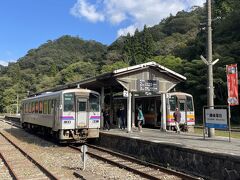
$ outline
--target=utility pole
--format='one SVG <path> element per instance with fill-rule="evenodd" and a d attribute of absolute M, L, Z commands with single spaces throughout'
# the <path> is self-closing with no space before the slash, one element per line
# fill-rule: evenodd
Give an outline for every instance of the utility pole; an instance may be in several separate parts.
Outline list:
<path fill-rule="evenodd" d="M 213 78 L 213 73 L 212 56 L 212 25 L 211 8 L 211 0 L 207 0 L 207 4 L 208 18 L 208 28 L 207 26 L 208 32 L 208 53 L 207 57 L 209 65 L 208 66 L 208 106 L 214 106 L 214 95 Z M 213 128 L 208 128 L 208 137 L 211 137 L 215 136 L 215 129 Z"/>
<path fill-rule="evenodd" d="M 18 101 L 19 97 L 17 93 L 17 105 L 16 114 L 18 114 Z"/>
<path fill-rule="evenodd" d="M 208 65 L 208 88 L 207 86 L 208 92 L 208 106 L 210 106 L 210 108 L 213 108 L 214 104 L 214 94 L 213 77 L 213 65 L 217 63 L 220 60 L 218 59 L 213 62 L 212 61 L 212 25 L 211 8 L 211 0 L 207 0 L 207 4 L 208 20 L 207 24 L 208 34 L 207 56 L 207 61 L 202 55 L 201 58 L 204 62 L 204 63 Z M 214 137 L 215 135 L 215 128 L 208 128 L 208 137 Z"/>

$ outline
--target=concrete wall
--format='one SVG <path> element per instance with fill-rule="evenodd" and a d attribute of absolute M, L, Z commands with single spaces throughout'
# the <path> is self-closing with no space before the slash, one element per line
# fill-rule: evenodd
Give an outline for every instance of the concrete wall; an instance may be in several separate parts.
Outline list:
<path fill-rule="evenodd" d="M 177 145 L 163 144 L 146 141 L 138 139 L 131 139 L 124 137 L 100 133 L 99 144 L 104 147 L 133 156 L 139 159 L 168 167 L 190 174 L 202 177 L 208 179 L 240 179 L 240 157 L 236 157 L 231 155 L 220 154 L 203 152 L 182 147 Z"/>

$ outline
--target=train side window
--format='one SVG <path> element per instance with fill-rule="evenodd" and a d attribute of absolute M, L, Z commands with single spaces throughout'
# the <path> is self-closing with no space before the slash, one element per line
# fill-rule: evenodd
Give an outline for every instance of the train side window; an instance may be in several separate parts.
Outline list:
<path fill-rule="evenodd" d="M 31 103 L 28 103 L 28 113 L 31 113 Z"/>
<path fill-rule="evenodd" d="M 193 104 L 192 97 L 187 96 L 186 104 L 187 108 L 187 111 L 193 111 Z"/>
<path fill-rule="evenodd" d="M 53 100 L 48 100 L 48 114 L 51 114 L 52 101 Z"/>
<path fill-rule="evenodd" d="M 35 113 L 38 113 L 39 108 L 39 104 L 37 100 L 35 103 Z"/>
<path fill-rule="evenodd" d="M 43 102 L 43 114 L 48 114 L 48 102 L 49 101 L 45 100 Z"/>
<path fill-rule="evenodd" d="M 42 114 L 43 112 L 43 106 L 42 101 L 39 101 L 39 113 Z"/>
<path fill-rule="evenodd" d="M 28 111 L 27 112 L 28 108 L 28 103 L 25 104 L 24 112 L 27 113 Z"/>
<path fill-rule="evenodd" d="M 57 99 L 53 99 L 52 101 L 51 114 L 54 114 L 54 111 L 56 107 L 55 108 L 57 101 Z"/>
<path fill-rule="evenodd" d="M 35 104 L 36 103 L 32 102 L 32 108 L 31 112 L 34 113 L 35 111 Z"/>

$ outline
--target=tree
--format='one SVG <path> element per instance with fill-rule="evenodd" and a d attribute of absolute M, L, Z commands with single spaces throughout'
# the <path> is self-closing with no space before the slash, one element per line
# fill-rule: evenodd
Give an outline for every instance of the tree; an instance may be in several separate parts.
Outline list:
<path fill-rule="evenodd" d="M 82 61 L 72 64 L 65 69 L 60 72 L 58 76 L 61 76 L 59 84 L 64 84 L 66 83 L 80 81 L 80 80 L 88 78 L 93 77 L 96 75 L 96 65 L 93 64 L 89 62 L 85 62 Z"/>
<path fill-rule="evenodd" d="M 11 88 L 7 89 L 5 89 L 3 93 L 3 99 L 2 99 L 4 106 L 4 112 L 12 113 L 16 112 L 17 94 L 15 90 Z"/>
<path fill-rule="evenodd" d="M 105 64 L 102 68 L 101 73 L 113 72 L 115 70 L 122 68 L 124 68 L 130 66 L 126 63 L 122 61 L 118 61 L 112 64 L 106 65 Z"/>
<path fill-rule="evenodd" d="M 152 36 L 149 31 L 149 30 L 145 24 L 143 31 L 142 40 L 142 52 L 144 60 L 143 59 L 144 63 L 146 60 L 151 58 L 153 54 L 154 48 L 154 42 Z"/>
<path fill-rule="evenodd" d="M 221 18 L 225 18 L 226 17 L 235 10 L 238 9 L 239 9 L 240 5 L 239 7 L 239 1 L 237 0 L 215 0 L 214 3 L 214 11 L 216 15 L 217 16 Z"/>
<path fill-rule="evenodd" d="M 181 58 L 170 55 L 166 56 L 156 56 L 153 58 L 153 62 L 154 61 L 159 64 L 168 68 L 175 71 L 179 72 L 179 70 L 183 68 L 183 60 Z"/>

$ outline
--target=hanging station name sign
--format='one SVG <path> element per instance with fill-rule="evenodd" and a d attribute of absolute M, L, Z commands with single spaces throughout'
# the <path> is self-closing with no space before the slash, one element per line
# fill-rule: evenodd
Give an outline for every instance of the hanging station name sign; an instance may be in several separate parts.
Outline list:
<path fill-rule="evenodd" d="M 137 90 L 143 92 L 158 92 L 159 90 L 159 81 L 157 80 L 144 80 L 138 79 L 137 82 Z"/>

